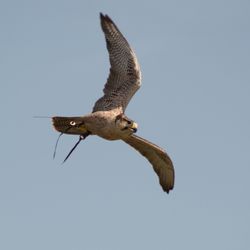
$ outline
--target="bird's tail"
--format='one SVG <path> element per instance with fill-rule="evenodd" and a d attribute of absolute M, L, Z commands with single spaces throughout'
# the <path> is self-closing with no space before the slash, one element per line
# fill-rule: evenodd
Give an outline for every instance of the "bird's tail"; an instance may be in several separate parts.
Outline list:
<path fill-rule="evenodd" d="M 55 129 L 59 132 L 66 134 L 71 134 L 80 135 L 88 133 L 88 131 L 84 123 L 84 117 L 62 117 L 56 116 L 58 117 L 52 117 L 52 122 Z"/>

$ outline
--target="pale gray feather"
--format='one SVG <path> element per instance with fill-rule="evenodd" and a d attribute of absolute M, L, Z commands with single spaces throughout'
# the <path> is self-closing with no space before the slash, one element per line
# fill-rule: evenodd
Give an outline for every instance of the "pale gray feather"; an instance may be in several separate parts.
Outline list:
<path fill-rule="evenodd" d="M 112 20 L 106 15 L 100 14 L 101 22 L 101 26 L 103 31 L 105 35 L 106 43 L 109 54 L 110 64 L 111 64 L 110 73 L 104 88 L 104 96 L 99 99 L 95 104 L 92 112 L 101 111 L 106 111 L 111 110 L 117 108 L 121 108 L 121 111 L 124 112 L 130 100 L 139 88 L 141 83 L 141 74 L 139 65 L 136 56 L 134 52 L 122 34 Z"/>

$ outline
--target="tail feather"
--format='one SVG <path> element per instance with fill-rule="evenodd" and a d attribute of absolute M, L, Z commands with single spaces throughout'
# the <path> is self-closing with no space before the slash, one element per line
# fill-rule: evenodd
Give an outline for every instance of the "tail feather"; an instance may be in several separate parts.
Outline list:
<path fill-rule="evenodd" d="M 88 131 L 84 124 L 84 120 L 83 117 L 62 117 L 56 116 L 58 117 L 52 117 L 52 123 L 56 131 L 66 134 L 70 134 L 81 135 L 87 133 Z"/>

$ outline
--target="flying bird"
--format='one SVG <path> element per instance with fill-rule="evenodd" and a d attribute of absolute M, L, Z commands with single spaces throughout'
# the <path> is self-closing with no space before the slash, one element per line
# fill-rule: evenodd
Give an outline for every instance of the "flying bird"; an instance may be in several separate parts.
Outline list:
<path fill-rule="evenodd" d="M 107 140 L 122 140 L 138 151 L 148 159 L 159 178 L 159 182 L 163 190 L 168 193 L 174 186 L 174 169 L 173 164 L 170 158 L 164 150 L 158 146 L 136 135 L 135 135 L 138 126 L 136 122 L 132 120 L 125 115 L 126 108 L 129 102 L 141 85 L 141 73 L 138 61 L 134 51 L 129 44 L 118 28 L 108 15 L 104 15 L 100 13 L 101 26 L 105 36 L 106 44 L 109 54 L 109 58 L 111 66 L 108 78 L 103 90 L 104 94 L 101 98 L 97 100 L 91 113 L 87 115 L 78 117 L 61 117 L 57 116 L 52 118 L 53 125 L 56 130 L 62 134 L 66 134 L 79 135 L 79 140 L 65 159 L 66 160 L 80 142 L 90 135 L 96 135 Z"/>

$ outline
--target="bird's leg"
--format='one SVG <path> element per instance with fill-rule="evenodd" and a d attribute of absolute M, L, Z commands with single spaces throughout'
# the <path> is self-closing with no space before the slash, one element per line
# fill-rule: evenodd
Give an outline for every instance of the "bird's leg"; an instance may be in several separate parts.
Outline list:
<path fill-rule="evenodd" d="M 70 151 L 62 163 L 63 164 L 69 157 L 72 153 L 82 140 L 84 140 L 89 134 L 90 136 L 90 132 L 87 131 L 86 133 L 80 135 L 79 138 L 79 139 L 72 149 Z"/>

